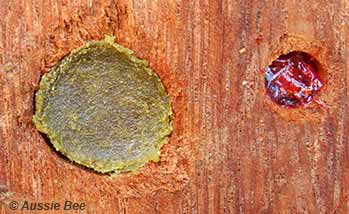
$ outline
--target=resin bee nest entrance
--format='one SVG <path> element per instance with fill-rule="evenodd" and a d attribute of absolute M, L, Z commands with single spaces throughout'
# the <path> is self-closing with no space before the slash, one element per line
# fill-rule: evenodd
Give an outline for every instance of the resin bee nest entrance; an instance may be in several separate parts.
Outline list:
<path fill-rule="evenodd" d="M 71 160 L 99 172 L 113 172 L 132 171 L 136 170 L 148 161 L 158 161 L 162 145 L 166 143 L 172 130 L 171 117 L 172 112 L 169 97 L 160 79 L 148 66 L 147 62 L 134 57 L 131 51 L 115 43 L 113 37 L 108 37 L 104 40 L 88 42 L 85 46 L 75 50 L 61 61 L 46 74 L 42 78 L 36 96 L 36 110 L 33 120 L 36 126 L 42 133 L 46 134 L 55 148 Z"/>
<path fill-rule="evenodd" d="M 265 68 L 265 86 L 267 95 L 276 103 L 285 107 L 298 107 L 306 105 L 312 102 L 323 86 L 323 82 L 320 76 L 320 71 L 319 64 L 315 58 L 304 52 L 298 51 L 294 51 L 284 55 L 282 55 Z"/>

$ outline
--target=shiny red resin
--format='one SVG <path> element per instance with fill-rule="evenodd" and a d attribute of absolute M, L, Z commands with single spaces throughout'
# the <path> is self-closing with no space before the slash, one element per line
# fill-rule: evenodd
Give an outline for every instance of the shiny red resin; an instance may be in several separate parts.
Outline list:
<path fill-rule="evenodd" d="M 267 94 L 273 101 L 282 106 L 287 107 L 299 107 L 310 103 L 318 93 L 324 84 L 319 76 L 318 65 L 315 58 L 305 52 L 294 51 L 284 55 L 282 55 L 265 68 L 265 83 Z"/>

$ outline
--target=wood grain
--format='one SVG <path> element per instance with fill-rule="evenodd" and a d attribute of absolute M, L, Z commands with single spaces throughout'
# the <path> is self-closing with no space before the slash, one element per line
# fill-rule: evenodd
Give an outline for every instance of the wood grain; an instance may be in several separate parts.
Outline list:
<path fill-rule="evenodd" d="M 11 200 L 37 202 L 65 201 L 86 202 L 87 209 L 83 211 L 72 211 L 70 213 L 278 213 L 330 213 L 345 214 L 349 212 L 349 164 L 348 131 L 349 41 L 349 0 L 320 1 L 254 0 L 166 0 L 117 0 L 0 0 L 0 193 L 0 213 L 32 213 L 28 211 L 10 211 L 8 204 Z M 174 122 L 175 129 L 168 144 L 162 148 L 161 162 L 147 164 L 137 176 L 129 173 L 114 176 L 100 175 L 70 162 L 53 150 L 48 141 L 36 130 L 31 121 L 34 110 L 34 97 L 41 75 L 65 55 L 88 40 L 101 39 L 106 35 L 115 35 L 117 42 L 133 50 L 137 56 L 148 60 L 152 68 L 157 72 L 169 91 L 175 113 Z M 272 104 L 264 95 L 264 77 L 260 70 L 278 54 L 295 48 L 310 51 L 324 67 L 327 83 L 319 98 L 328 104 L 327 110 L 314 104 L 305 109 L 297 110 L 282 109 Z M 294 43 L 289 43 L 287 39 L 292 37 L 303 38 Z M 40 213 L 68 213 L 62 210 L 58 211 L 40 211 Z"/>

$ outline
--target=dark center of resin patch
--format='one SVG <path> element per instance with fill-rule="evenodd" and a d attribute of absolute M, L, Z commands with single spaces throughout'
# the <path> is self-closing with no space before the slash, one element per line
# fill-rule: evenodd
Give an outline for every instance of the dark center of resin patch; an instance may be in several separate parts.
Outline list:
<path fill-rule="evenodd" d="M 42 77 L 39 90 L 36 95 L 36 112 L 33 120 L 37 128 L 48 136 L 55 148 L 72 160 L 99 172 L 122 171 L 131 171 L 137 169 L 149 160 L 158 161 L 161 146 L 167 142 L 167 136 L 171 133 L 172 129 L 170 122 L 171 108 L 169 98 L 164 86 L 158 77 L 148 66 L 146 62 L 133 56 L 131 51 L 113 42 L 113 38 L 107 38 L 102 41 L 89 42 L 83 47 L 75 51 L 60 62 L 48 73 Z"/>
<path fill-rule="evenodd" d="M 267 94 L 273 101 L 282 106 L 289 107 L 298 107 L 310 103 L 319 92 L 323 85 L 322 81 L 319 75 L 319 68 L 316 59 L 304 52 L 295 51 L 284 55 L 282 55 L 265 68 L 265 83 Z"/>

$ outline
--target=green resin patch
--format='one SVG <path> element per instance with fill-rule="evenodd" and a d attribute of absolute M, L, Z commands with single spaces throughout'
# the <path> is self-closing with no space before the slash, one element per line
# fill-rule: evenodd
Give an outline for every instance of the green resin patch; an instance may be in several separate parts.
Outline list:
<path fill-rule="evenodd" d="M 42 77 L 39 90 L 36 94 L 36 110 L 33 120 L 38 130 L 46 134 L 55 148 L 71 160 L 102 173 L 112 172 L 135 171 L 149 161 L 158 161 L 161 147 L 168 141 L 168 135 L 172 132 L 171 117 L 172 112 L 169 97 L 160 79 L 149 67 L 147 61 L 139 59 L 132 55 L 132 51 L 115 43 L 113 37 L 108 37 L 101 41 L 92 41 L 72 52 Z"/>

